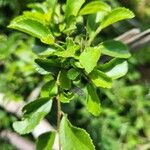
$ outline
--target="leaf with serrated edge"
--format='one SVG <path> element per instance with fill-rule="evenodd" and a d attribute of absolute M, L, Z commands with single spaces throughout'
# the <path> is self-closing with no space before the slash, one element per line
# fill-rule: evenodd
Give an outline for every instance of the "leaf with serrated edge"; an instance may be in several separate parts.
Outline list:
<path fill-rule="evenodd" d="M 80 128 L 75 127 L 68 121 L 66 116 L 64 116 L 61 121 L 60 126 L 60 133 L 59 131 L 60 137 L 61 145 L 64 150 L 95 150 L 94 146 L 91 139 L 90 138 L 89 134 L 84 130 Z"/>

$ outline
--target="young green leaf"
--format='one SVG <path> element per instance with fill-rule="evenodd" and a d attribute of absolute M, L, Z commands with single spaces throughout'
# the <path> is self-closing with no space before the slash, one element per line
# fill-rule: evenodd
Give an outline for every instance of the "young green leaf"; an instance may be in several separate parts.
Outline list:
<path fill-rule="evenodd" d="M 113 10 L 107 15 L 105 16 L 100 25 L 100 28 L 103 29 L 110 25 L 112 25 L 112 24 L 125 19 L 130 19 L 134 17 L 134 16 L 133 12 L 126 8 L 120 7 L 118 8 L 117 8 Z"/>
<path fill-rule="evenodd" d="M 82 129 L 75 127 L 68 121 L 66 116 L 64 116 L 61 121 L 60 126 L 60 137 L 61 145 L 64 150 L 93 150 L 95 149 L 91 139 L 90 138 L 90 137 L 86 131 Z"/>
<path fill-rule="evenodd" d="M 85 69 L 86 72 L 89 73 L 93 70 L 95 66 L 96 66 L 101 54 L 101 51 L 99 47 L 89 47 L 85 49 L 81 54 L 79 58 L 79 60 L 81 64 Z"/>
<path fill-rule="evenodd" d="M 40 22 L 38 18 L 36 20 L 35 17 L 31 18 L 30 16 L 23 15 L 18 17 L 17 17 L 12 21 L 8 27 L 11 28 L 21 31 L 38 38 L 44 43 L 49 44 L 54 44 L 54 38 L 51 33 L 48 27 L 43 24 L 43 22 Z"/>
<path fill-rule="evenodd" d="M 103 54 L 114 57 L 119 58 L 129 58 L 131 55 L 128 50 L 128 47 L 124 44 L 121 42 L 113 40 L 109 40 L 111 41 L 107 41 L 100 44 L 99 46 L 101 50 L 102 54 Z"/>
<path fill-rule="evenodd" d="M 58 93 L 58 89 L 57 85 L 55 81 L 50 81 L 46 83 L 42 88 L 41 93 L 41 97 L 45 97 L 54 96 Z"/>
<path fill-rule="evenodd" d="M 98 87 L 109 88 L 113 87 L 112 86 L 112 79 L 109 77 L 103 72 L 95 69 L 95 70 L 92 71 L 89 75 L 89 76 L 94 84 Z"/>
<path fill-rule="evenodd" d="M 115 59 L 117 58 L 113 59 L 107 63 L 104 64 L 99 66 L 99 69 L 106 73 L 106 75 L 112 78 L 113 79 L 117 79 L 123 76 L 127 73 L 128 69 L 128 65 L 127 61 L 126 61 L 122 59 Z"/>
<path fill-rule="evenodd" d="M 75 80 L 79 74 L 79 73 L 76 69 L 72 68 L 68 71 L 67 76 L 70 80 Z"/>
<path fill-rule="evenodd" d="M 98 116 L 99 115 L 101 111 L 100 106 L 100 101 L 98 96 L 96 90 L 92 84 L 88 84 L 87 87 L 87 101 L 86 106 L 89 112 L 96 116 Z"/>
<path fill-rule="evenodd" d="M 65 16 L 67 19 L 71 16 L 77 16 L 78 13 L 81 7 L 85 1 L 86 0 L 79 0 L 81 1 L 77 0 L 67 0 L 65 12 Z"/>
<path fill-rule="evenodd" d="M 58 83 L 62 89 L 63 89 L 67 90 L 71 88 L 71 81 L 67 76 L 67 71 L 63 70 L 61 71 L 60 72 L 58 76 Z"/>
<path fill-rule="evenodd" d="M 17 121 L 13 123 L 13 126 L 14 130 L 20 134 L 26 134 L 32 132 L 32 131 L 39 123 L 49 112 L 51 108 L 52 104 L 52 100 L 49 99 L 51 98 L 43 98 L 36 100 L 29 103 L 30 104 L 25 105 L 23 109 L 24 115 L 24 119 L 21 121 Z"/>
<path fill-rule="evenodd" d="M 65 58 L 72 57 L 76 57 L 75 54 L 78 49 L 79 51 L 80 46 L 78 45 L 75 45 L 71 46 L 64 51 L 57 51 L 52 54 L 55 55 L 59 57 L 64 57 Z"/>
<path fill-rule="evenodd" d="M 38 137 L 36 144 L 36 150 L 52 150 L 55 138 L 56 134 L 55 132 L 47 132 L 43 134 Z"/>
<path fill-rule="evenodd" d="M 64 92 L 60 94 L 59 98 L 62 103 L 68 103 L 74 98 L 74 94 L 72 93 L 67 92 L 69 93 L 64 93 Z"/>
<path fill-rule="evenodd" d="M 99 11 L 104 12 L 109 12 L 111 9 L 111 7 L 105 3 L 97 0 L 98 1 L 94 1 L 90 2 L 86 5 L 80 10 L 79 15 L 83 15 L 92 14 L 97 12 L 101 12 Z"/>

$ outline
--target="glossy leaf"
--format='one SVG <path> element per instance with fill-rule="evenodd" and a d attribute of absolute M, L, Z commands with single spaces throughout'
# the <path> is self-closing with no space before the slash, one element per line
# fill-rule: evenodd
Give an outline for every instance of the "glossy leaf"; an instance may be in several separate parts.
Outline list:
<path fill-rule="evenodd" d="M 51 108 L 52 104 L 52 100 L 51 102 L 50 98 L 43 98 L 36 100 L 29 103 L 30 104 L 25 105 L 23 109 L 24 115 L 24 119 L 21 121 L 17 121 L 13 123 L 13 126 L 14 130 L 20 134 L 26 134 L 32 132 L 33 130 L 39 123 L 49 112 Z"/>
<path fill-rule="evenodd" d="M 79 60 L 81 64 L 85 69 L 86 72 L 89 73 L 93 70 L 95 66 L 96 66 L 101 54 L 101 51 L 99 47 L 89 47 L 85 49 L 81 54 L 79 58 Z"/>
<path fill-rule="evenodd" d="M 123 76 L 127 73 L 128 69 L 128 65 L 127 61 L 120 59 L 113 59 L 107 63 L 104 64 L 99 66 L 99 69 L 105 72 L 107 76 L 111 77 L 113 79 L 117 79 Z"/>
<path fill-rule="evenodd" d="M 44 43 L 49 44 L 54 44 L 54 38 L 51 33 L 48 27 L 43 24 L 44 23 L 39 21 L 41 20 L 35 19 L 35 17 L 30 18 L 32 17 L 24 15 L 23 15 L 21 16 L 20 16 L 16 18 L 12 21 L 8 27 L 11 28 L 21 31 L 38 38 Z"/>
<path fill-rule="evenodd" d="M 35 66 L 37 71 L 41 74 L 47 74 L 51 72 L 52 73 L 57 72 L 61 66 L 60 62 L 55 59 L 35 59 L 35 63 L 38 65 Z"/>
<path fill-rule="evenodd" d="M 52 150 L 55 138 L 56 134 L 55 132 L 47 132 L 43 134 L 38 137 L 36 144 L 36 150 Z"/>
<path fill-rule="evenodd" d="M 64 116 L 61 121 L 60 128 L 60 138 L 62 149 L 67 150 L 93 150 L 95 149 L 91 139 L 90 138 L 89 134 L 84 130 L 80 128 L 75 127 L 68 121 L 66 116 Z"/>
<path fill-rule="evenodd" d="M 89 76 L 94 84 L 96 85 L 94 86 L 106 88 L 111 88 L 112 86 L 112 79 L 109 77 L 103 72 L 95 69 L 95 70 L 92 71 L 89 75 Z"/>
<path fill-rule="evenodd" d="M 63 89 L 67 90 L 71 88 L 71 81 L 67 76 L 67 71 L 63 70 L 61 71 L 60 72 L 58 76 L 58 83 L 62 89 Z"/>
<path fill-rule="evenodd" d="M 93 1 L 89 3 L 82 8 L 79 13 L 79 15 L 84 15 L 91 14 L 102 11 L 103 12 L 109 12 L 111 10 L 110 6 L 103 2 L 96 0 L 98 1 Z"/>
<path fill-rule="evenodd" d="M 102 54 L 103 54 L 114 57 L 121 58 L 129 58 L 131 55 L 128 50 L 128 47 L 124 44 L 121 42 L 113 40 L 109 40 L 111 41 L 107 41 L 100 44 L 99 46 L 102 52 Z"/>
<path fill-rule="evenodd" d="M 79 0 L 81 1 L 77 0 L 67 0 L 65 12 L 65 17 L 68 18 L 71 16 L 77 16 L 78 13 L 81 7 L 85 1 L 86 0 Z"/>
<path fill-rule="evenodd" d="M 118 8 L 117 8 L 113 10 L 107 15 L 105 16 L 100 25 L 101 29 L 103 29 L 110 25 L 112 25 L 112 24 L 125 19 L 130 19 L 134 17 L 134 16 L 133 12 L 126 8 L 120 7 Z"/>
<path fill-rule="evenodd" d="M 96 90 L 92 84 L 88 84 L 87 87 L 87 101 L 86 106 L 89 112 L 96 116 L 98 116 L 100 114 L 101 110 L 100 105 L 100 101 L 98 96 Z"/>

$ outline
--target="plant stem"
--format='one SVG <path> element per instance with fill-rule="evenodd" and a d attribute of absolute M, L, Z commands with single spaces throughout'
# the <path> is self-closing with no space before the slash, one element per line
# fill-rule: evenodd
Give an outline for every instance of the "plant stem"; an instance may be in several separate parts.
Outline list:
<path fill-rule="evenodd" d="M 59 133 L 60 124 L 61 118 L 61 104 L 59 98 L 59 96 L 56 97 L 57 103 L 57 130 L 59 138 L 59 150 L 61 150 L 60 138 Z"/>
<path fill-rule="evenodd" d="M 101 27 L 98 27 L 96 31 L 91 35 L 87 43 L 87 46 L 90 46 L 95 38 L 99 33 L 101 31 Z"/>

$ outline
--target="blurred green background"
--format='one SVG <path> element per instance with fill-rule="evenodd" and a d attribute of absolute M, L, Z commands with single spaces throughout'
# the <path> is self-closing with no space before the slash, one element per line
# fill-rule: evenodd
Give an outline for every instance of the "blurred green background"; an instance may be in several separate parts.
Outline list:
<path fill-rule="evenodd" d="M 84 106 L 82 98 L 71 102 L 72 103 L 63 106 L 64 111 L 69 114 L 69 118 L 74 125 L 82 127 L 88 131 L 92 138 L 97 150 L 150 150 L 150 43 L 146 45 L 140 45 L 140 47 L 131 51 L 132 57 L 128 60 L 129 64 L 129 70 L 126 76 L 114 82 L 112 89 L 108 90 L 101 89 L 99 92 L 102 106 L 102 114 L 98 117 L 94 117 L 88 113 Z M 28 3 L 43 2 L 42 0 L 0 0 L 0 94 L 4 94 L 4 99 L 12 101 L 26 101 L 35 87 L 44 82 L 45 78 L 37 73 L 34 66 L 34 59 L 36 56 L 34 49 L 39 46 L 39 41 L 36 39 L 25 34 L 8 29 L 7 26 L 14 17 L 20 14 L 25 10 L 28 10 Z M 123 6 L 132 10 L 137 16 L 131 21 L 125 21 L 114 25 L 103 31 L 99 38 L 104 39 L 112 39 L 134 28 L 137 28 L 144 31 L 150 28 L 150 0 L 103 0 L 110 4 L 112 7 Z M 7 130 L 13 131 L 12 126 L 13 121 L 17 120 L 17 117 L 13 114 L 8 112 L 0 105 L 0 132 Z M 17 149 L 16 146 L 11 144 L 9 140 L 0 136 L 0 150 L 13 150 Z M 29 140 L 35 142 L 34 138 L 31 135 L 23 137 Z M 46 118 L 52 122 L 52 115 Z"/>

